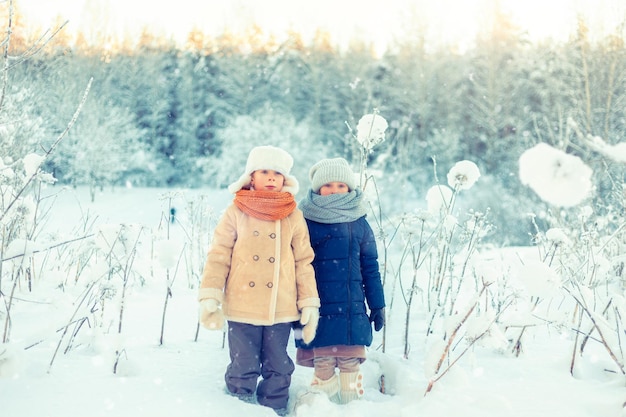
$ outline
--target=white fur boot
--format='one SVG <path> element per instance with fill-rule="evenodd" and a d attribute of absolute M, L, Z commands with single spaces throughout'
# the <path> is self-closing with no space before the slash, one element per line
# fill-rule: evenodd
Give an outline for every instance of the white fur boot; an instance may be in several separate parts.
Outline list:
<path fill-rule="evenodd" d="M 340 398 L 342 404 L 346 404 L 363 396 L 364 392 L 363 383 L 363 375 L 359 372 L 342 372 L 339 374 L 340 386 Z"/>
<path fill-rule="evenodd" d="M 326 380 L 322 380 L 317 377 L 314 377 L 311 383 L 311 391 L 316 392 L 321 392 L 326 394 L 332 402 L 339 403 L 340 398 L 339 395 L 340 386 L 339 385 L 339 378 L 335 373 L 330 379 Z"/>

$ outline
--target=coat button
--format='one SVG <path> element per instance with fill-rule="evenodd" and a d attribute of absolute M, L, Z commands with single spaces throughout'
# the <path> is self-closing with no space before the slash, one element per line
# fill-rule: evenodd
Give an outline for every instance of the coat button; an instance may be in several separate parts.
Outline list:
<path fill-rule="evenodd" d="M 254 287 L 255 285 L 256 284 L 252 281 L 250 281 L 249 284 L 250 287 Z"/>
<path fill-rule="evenodd" d="M 258 255 L 254 255 L 253 258 L 254 261 L 258 261 L 259 260 L 259 256 Z"/>
<path fill-rule="evenodd" d="M 276 238 L 276 234 L 275 233 L 271 233 L 269 236 L 271 237 L 269 238 L 275 239 Z"/>
<path fill-rule="evenodd" d="M 257 231 L 254 231 L 253 234 L 254 236 L 258 236 L 261 234 Z"/>
<path fill-rule="evenodd" d="M 275 262 L 275 258 L 273 257 L 271 257 L 267 260 L 271 263 L 274 263 Z"/>
<path fill-rule="evenodd" d="M 272 282 L 268 282 L 267 285 L 268 288 L 272 288 L 273 287 L 273 283 Z"/>

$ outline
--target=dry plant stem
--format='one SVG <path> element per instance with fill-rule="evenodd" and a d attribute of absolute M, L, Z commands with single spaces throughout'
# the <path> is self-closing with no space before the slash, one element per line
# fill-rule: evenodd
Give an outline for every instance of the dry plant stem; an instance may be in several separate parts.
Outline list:
<path fill-rule="evenodd" d="M 404 245 L 397 270 L 394 274 L 394 280 L 392 284 L 391 294 L 391 298 L 388 303 L 388 311 L 392 310 L 394 305 L 396 284 L 400 286 L 400 294 L 406 306 L 408 303 L 402 282 L 402 268 L 406 259 L 408 253 L 411 246 L 411 236 L 409 236 L 408 240 L 407 238 L 408 243 Z"/>
<path fill-rule="evenodd" d="M 135 256 L 141 233 L 141 229 L 137 234 L 136 239 L 129 252 L 129 255 L 126 259 L 122 271 L 122 291 L 119 310 L 118 334 L 122 333 L 124 310 L 125 312 L 126 292 Z M 104 240 L 109 244 L 109 251 L 106 256 L 109 263 L 109 270 L 112 271 L 114 262 L 121 267 L 123 263 L 118 258 L 114 251 L 116 243 L 121 241 L 121 236 L 123 231 L 123 227 L 121 227 L 114 241 L 110 245 L 103 236 Z M 124 349 L 120 350 L 116 350 L 116 359 L 113 368 L 113 373 L 116 373 L 118 362 Z"/>
<path fill-rule="evenodd" d="M 170 271 L 168 267 L 166 270 L 166 291 L 163 308 L 162 315 L 160 334 L 159 339 L 159 345 L 163 345 L 164 335 L 165 320 L 168 303 L 169 299 L 172 295 L 170 277 Z M 165 220 L 166 226 L 166 235 L 168 241 L 170 237 L 170 227 L 171 219 L 165 219 L 165 216 L 162 216 L 162 220 Z M 171 213 L 172 205 L 172 198 L 170 195 L 168 198 L 168 213 Z M 176 270 L 180 262 L 180 256 L 176 266 Z M 153 275 L 153 270 L 151 266 L 151 275 Z"/>
<path fill-rule="evenodd" d="M 360 174 L 360 187 L 364 192 L 367 184 L 367 177 L 366 173 L 367 163 L 367 156 L 370 150 L 369 147 L 362 146 L 361 149 Z M 367 139 L 371 137 L 372 130 L 375 124 L 376 116 L 379 112 L 377 108 L 373 110 L 373 115 L 370 127 L 367 135 Z M 363 180 L 365 177 L 365 181 Z"/>
<path fill-rule="evenodd" d="M 59 340 L 56 348 L 49 364 L 48 371 L 46 372 L 50 373 L 57 354 L 61 344 L 64 338 L 68 331 L 69 327 L 75 320 L 75 318 L 79 310 L 93 289 L 100 280 L 101 279 L 96 279 L 98 280 L 94 280 L 86 290 L 83 296 L 77 305 L 71 317 L 66 326 L 64 326 L 62 335 Z"/>
<path fill-rule="evenodd" d="M 433 286 L 433 265 L 434 263 L 432 259 L 433 255 L 430 251 L 427 256 L 430 262 L 429 269 L 427 272 L 428 275 L 427 292 L 426 300 L 427 304 L 427 311 L 432 311 L 437 309 L 438 306 L 435 302 L 434 304 L 431 296 L 430 296 Z M 430 323 L 432 325 L 432 318 Z M 430 324 L 429 327 L 430 330 Z"/>
<path fill-rule="evenodd" d="M 435 378 L 430 380 L 424 395 L 425 396 L 431 391 L 434 384 L 440 380 L 467 352 L 472 346 L 488 332 L 491 327 L 497 320 L 500 315 L 505 309 L 513 303 L 510 303 L 499 313 L 489 325 L 486 330 L 482 332 L 479 336 L 472 340 L 464 350 L 450 363 L 448 367 L 443 371 Z M 487 287 L 483 286 L 483 291 Z M 449 347 L 451 344 L 451 340 L 448 345 Z M 454 332 L 458 331 L 458 327 Z M 466 317 L 464 321 L 468 318 Z"/>
<path fill-rule="evenodd" d="M 32 288 L 33 278 L 32 269 L 29 265 L 27 267 L 23 269 L 25 275 L 25 279 L 27 284 L 28 290 L 28 292 L 32 292 Z M 30 263 L 32 264 L 32 259 L 31 257 Z"/>
<path fill-rule="evenodd" d="M 26 61 L 43 50 L 54 37 L 67 26 L 70 20 L 66 20 L 58 26 L 55 30 L 51 32 L 50 29 L 46 30 L 38 39 L 33 41 L 33 44 L 29 47 L 20 55 L 11 57 L 11 63 L 5 66 L 4 70 L 6 71 L 10 70 Z M 12 8 L 13 0 L 9 0 L 10 6 L 9 16 L 11 19 L 14 15 Z M 10 37 L 11 36 L 7 36 L 2 43 L 4 45 L 10 44 Z M 9 35 L 12 33 L 12 22 L 9 20 L 8 25 L 10 31 Z M 8 55 L 5 54 L 5 63 Z"/>
<path fill-rule="evenodd" d="M 414 296 L 416 284 L 417 274 L 417 270 L 414 269 L 413 274 L 413 280 L 410 291 L 409 290 L 409 295 L 407 303 L 407 309 L 405 319 L 404 345 L 404 353 L 403 355 L 405 359 L 408 359 L 409 351 L 409 345 L 408 338 L 409 340 L 410 317 L 412 302 Z"/>
<path fill-rule="evenodd" d="M 13 285 L 11 291 L 8 302 L 9 303 L 5 302 L 5 308 L 6 314 L 5 323 L 2 342 L 6 344 L 9 340 L 9 336 L 11 325 L 11 311 L 15 293 L 19 280 L 19 274 L 15 277 Z M 2 297 L 5 298 L 7 297 Z"/>
<path fill-rule="evenodd" d="M 612 104 L 613 92 L 615 88 L 615 76 L 617 63 L 616 54 L 613 52 L 609 70 L 608 83 L 606 103 L 605 110 L 605 116 L 604 137 L 607 138 L 610 136 L 610 117 Z"/>
<path fill-rule="evenodd" d="M 432 313 L 429 321 L 428 324 L 425 337 L 426 336 L 427 337 L 431 334 L 433 333 L 433 324 L 437 315 L 439 309 L 438 308 L 434 308 L 432 311 Z"/>
<path fill-rule="evenodd" d="M 86 317 L 82 317 L 84 318 L 78 320 L 74 325 L 74 330 L 71 335 L 65 350 L 64 349 L 64 354 L 67 354 L 71 349 L 73 345 L 73 342 L 81 328 L 83 327 L 81 326 L 90 320 Z"/>
<path fill-rule="evenodd" d="M 8 20 L 6 30 L 6 38 L 4 42 L 4 47 L 3 56 L 4 66 L 2 72 L 2 85 L 0 95 L 0 113 L 4 105 L 5 98 L 8 85 L 9 61 L 9 50 L 11 43 L 11 37 L 13 30 L 13 21 L 14 13 L 13 4 L 14 4 L 13 0 L 9 0 L 9 9 Z"/>
<path fill-rule="evenodd" d="M 359 187 L 364 191 L 366 187 L 367 183 L 366 167 L 367 165 L 367 150 L 363 147 L 361 147 L 360 152 L 360 174 Z"/>
<path fill-rule="evenodd" d="M 197 214 L 194 216 L 194 206 L 195 202 L 193 201 L 188 202 L 186 206 L 187 213 L 193 213 L 189 216 L 190 222 L 190 231 L 187 231 L 184 225 L 177 219 L 176 221 L 183 231 L 188 242 L 189 242 L 190 246 L 188 253 L 188 259 L 185 264 L 187 268 L 185 276 L 188 278 L 188 285 L 191 287 L 197 283 L 199 279 L 196 270 L 196 258 L 195 256 L 198 251 L 197 247 L 200 247 L 201 238 L 199 236 L 199 231 L 201 228 L 197 223 Z"/>
<path fill-rule="evenodd" d="M 410 316 L 412 304 L 415 293 L 417 290 L 418 269 L 421 262 L 422 252 L 423 247 L 421 244 L 421 236 L 423 236 L 424 228 L 424 222 L 422 222 L 422 228 L 420 232 L 420 242 L 417 253 L 415 251 L 415 246 L 409 243 L 411 250 L 413 269 L 413 274 L 411 286 L 409 292 L 408 300 L 406 301 L 407 307 L 405 318 L 404 351 L 404 358 L 408 360 L 409 350 L 409 344 L 408 337 L 409 339 Z"/>
<path fill-rule="evenodd" d="M 65 269 L 65 278 L 63 281 L 63 286 L 67 285 L 69 279 L 73 279 L 74 283 L 78 282 L 79 279 L 85 269 L 89 266 L 89 262 L 91 258 L 96 253 L 93 249 L 88 252 L 87 256 L 83 255 L 76 256 L 75 250 L 71 248 L 68 244 L 76 241 L 85 239 L 93 236 L 93 233 L 79 238 L 59 243 L 45 249 L 47 251 L 45 256 L 46 260 L 51 255 L 52 249 L 59 248 L 57 252 L 57 258 L 60 264 L 66 265 Z M 79 233 L 86 233 L 87 230 L 93 230 L 93 223 L 89 227 L 86 222 L 82 227 L 74 228 L 70 234 L 73 235 Z M 86 220 L 83 214 L 82 221 Z M 43 264 L 41 269 L 43 272 Z"/>
<path fill-rule="evenodd" d="M 2 290 L 2 278 L 4 274 L 3 267 L 4 263 L 1 260 L 4 256 L 5 247 L 4 242 L 8 241 L 7 240 L 6 235 L 6 230 L 3 226 L 0 230 L 0 242 L 2 242 L 2 244 L 0 244 L 0 296 L 2 296 L 3 295 Z"/>
<path fill-rule="evenodd" d="M 161 327 L 161 331 L 159 340 L 159 344 L 163 346 L 164 338 L 164 333 L 166 313 L 169 299 L 172 297 L 172 285 L 177 275 L 178 269 L 183 258 L 185 251 L 185 246 L 180 254 L 174 272 L 171 282 L 169 276 L 170 272 L 168 268 L 166 272 L 167 276 L 167 286 L 162 315 Z"/>
<path fill-rule="evenodd" d="M 577 348 L 580 331 L 583 316 L 579 312 L 579 319 L 576 333 L 574 341 L 574 348 L 573 348 L 571 360 L 570 365 L 570 374 L 573 375 L 574 368 L 575 364 Z M 581 343 L 581 347 L 582 349 L 582 345 Z"/>
<path fill-rule="evenodd" d="M 113 373 L 116 374 L 120 359 L 121 359 L 122 355 L 124 355 L 126 354 L 126 350 L 124 349 L 121 350 L 116 352 L 116 360 L 113 367 Z"/>
<path fill-rule="evenodd" d="M 611 358 L 616 364 L 619 368 L 622 374 L 626 376 L 626 370 L 623 363 L 620 362 L 612 348 L 609 346 L 603 333 L 600 329 L 592 316 L 587 309 L 584 309 L 585 312 L 594 324 L 598 332 L 601 339 L 602 343 L 605 347 Z"/>
<path fill-rule="evenodd" d="M 626 223 L 621 223 L 617 228 L 602 244 L 595 253 L 591 253 L 590 255 L 585 257 L 585 258 L 575 270 L 571 271 L 571 274 L 574 275 L 581 272 L 584 268 L 588 266 L 590 260 L 595 259 L 602 256 L 603 252 L 610 243 L 616 240 L 621 243 L 619 235 L 626 227 Z"/>
<path fill-rule="evenodd" d="M 380 203 L 380 195 L 375 180 L 373 184 L 377 198 L 378 206 L 378 215 L 374 215 L 374 219 L 381 236 L 383 251 L 383 268 L 381 280 L 384 289 L 388 270 L 388 250 L 399 230 L 400 224 L 396 225 L 394 232 L 388 242 L 387 240 L 383 225 L 383 214 L 382 207 Z M 386 336 L 387 326 L 383 326 L 382 343 L 382 352 L 384 353 L 386 349 Z M 375 212 L 373 208 L 371 212 Z"/>
<path fill-rule="evenodd" d="M 45 340 L 46 339 L 41 339 L 28 345 L 24 347 L 24 351 L 32 348 L 44 342 Z M 84 317 L 67 324 L 69 325 L 73 325 L 72 324 L 76 326 L 76 324 L 81 322 L 85 320 L 88 320 Z M 57 333 L 64 330 L 65 326 L 58 329 L 56 331 Z"/>
<path fill-rule="evenodd" d="M 399 266 L 395 275 L 395 279 L 400 287 L 400 293 L 402 297 L 405 304 L 408 304 L 408 300 L 407 300 L 402 280 L 403 270 L 403 266 L 408 256 L 409 252 L 413 252 L 412 247 L 413 246 L 412 241 L 412 235 L 409 235 L 407 239 L 407 243 L 404 245 L 401 256 L 399 262 Z M 414 269 L 414 266 L 411 267 Z M 396 292 L 394 291 L 392 294 Z"/>
<path fill-rule="evenodd" d="M 446 206 L 445 212 L 441 217 L 438 227 L 439 234 L 437 240 L 443 243 L 439 249 L 438 256 L 439 263 L 436 271 L 435 286 L 435 290 L 440 292 L 443 285 L 443 281 L 447 263 L 450 255 L 449 251 L 454 233 L 451 231 L 444 237 L 445 228 L 444 223 L 448 215 L 452 212 L 455 202 L 458 190 L 455 189 L 452 195 L 451 200 Z M 440 293 L 439 298 L 440 300 Z"/>
<path fill-rule="evenodd" d="M 166 287 L 166 292 L 163 307 L 161 325 L 159 341 L 159 345 L 163 345 L 164 337 L 165 320 L 168 303 L 169 299 L 172 295 L 171 286 L 168 284 Z M 169 280 L 169 270 L 166 271 L 167 277 L 168 282 Z"/>
<path fill-rule="evenodd" d="M 135 256 L 141 233 L 141 230 L 137 235 L 137 237 L 132 247 L 131 256 L 128 257 L 124 268 L 123 279 L 122 293 L 120 305 L 120 312 L 119 316 L 118 333 L 121 334 L 122 332 L 122 328 L 124 308 L 126 300 L 126 292 L 128 284 L 132 270 L 132 266 L 134 262 Z"/>
<path fill-rule="evenodd" d="M 623 363 L 620 362 L 612 348 L 609 345 L 603 332 L 593 316 L 589 310 L 575 295 L 570 293 L 570 294 L 578 304 L 582 310 L 592 322 L 600 338 L 602 344 L 611 358 L 615 363 L 618 367 L 623 375 L 626 375 L 626 369 Z"/>
<path fill-rule="evenodd" d="M 134 244 L 131 255 L 127 261 L 124 271 L 122 291 L 119 314 L 118 334 L 122 334 L 123 315 L 124 315 L 126 300 L 126 291 L 127 289 L 131 271 L 132 271 L 132 265 L 134 261 L 134 256 L 136 252 L 136 248 L 139 241 L 139 232 L 138 237 Z M 120 350 L 116 350 L 116 358 L 115 362 L 113 366 L 113 373 L 115 374 L 117 370 L 118 364 L 122 354 L 126 351 L 122 349 Z"/>
<path fill-rule="evenodd" d="M 35 254 L 51 250 L 52 249 L 72 243 L 78 241 L 86 239 L 95 235 L 91 234 L 89 235 L 83 236 L 58 243 L 47 247 L 43 249 L 34 250 L 30 253 Z M 13 256 L 1 259 L 0 262 L 3 262 L 19 258 L 24 256 L 24 254 L 19 254 Z"/>
<path fill-rule="evenodd" d="M 622 318 L 620 314 L 618 309 L 614 307 L 615 315 L 616 329 L 616 333 L 618 336 L 618 341 L 620 352 L 622 357 L 624 357 L 624 350 L 622 344 L 622 340 L 620 328 L 622 322 Z"/>
<path fill-rule="evenodd" d="M 579 20 L 579 28 L 578 32 L 579 38 L 578 40 L 583 68 L 582 69 L 582 74 L 584 78 L 585 104 L 585 121 L 587 132 L 592 132 L 591 95 L 590 88 L 589 71 L 587 57 L 587 49 L 588 45 L 587 40 L 587 31 L 582 26 L 583 22 Z"/>
<path fill-rule="evenodd" d="M 525 331 L 529 326 L 523 326 L 517 339 L 513 346 L 513 352 L 517 358 L 520 354 L 522 349 L 522 345 L 521 340 Z M 540 301 L 540 298 L 537 297 L 531 309 L 531 313 L 535 309 Z"/>
<path fill-rule="evenodd" d="M 449 337 L 443 353 L 438 362 L 435 368 L 434 374 L 438 373 L 445 359 L 449 354 L 450 348 L 461 327 L 467 320 L 475 308 L 478 303 L 480 298 L 490 284 L 483 283 L 483 287 L 478 295 L 477 300 L 468 311 L 452 332 Z"/>
<path fill-rule="evenodd" d="M 438 252 L 439 261 L 436 273 L 435 289 L 439 294 L 440 299 L 446 269 L 448 265 L 450 257 L 450 249 L 453 233 L 449 233 L 445 240 L 443 245 L 439 253 Z"/>
<path fill-rule="evenodd" d="M 122 291 L 120 303 L 119 314 L 118 329 L 118 334 L 122 334 L 123 320 L 123 315 L 125 310 L 126 298 L 126 293 L 128 285 L 131 268 L 127 265 L 128 266 L 124 269 L 123 278 Z"/>
<path fill-rule="evenodd" d="M 196 329 L 194 337 L 194 342 L 197 342 L 199 337 L 200 324 L 198 320 L 196 327 Z"/>
<path fill-rule="evenodd" d="M 589 331 L 585 333 L 585 337 L 582 342 L 580 348 L 580 353 L 582 354 L 587 343 L 593 333 L 593 330 L 596 328 L 593 325 Z M 607 304 L 604 310 L 602 311 L 602 315 L 606 314 L 612 304 L 612 298 Z M 579 328 L 580 330 L 580 325 Z"/>

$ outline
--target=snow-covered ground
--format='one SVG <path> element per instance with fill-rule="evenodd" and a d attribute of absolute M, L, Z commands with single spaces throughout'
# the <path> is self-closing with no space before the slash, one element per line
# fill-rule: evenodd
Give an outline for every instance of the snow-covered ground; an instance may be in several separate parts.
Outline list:
<path fill-rule="evenodd" d="M 140 286 L 135 278 L 129 279 L 122 309 L 119 292 L 101 303 L 88 294 L 90 272 L 80 266 L 86 246 L 99 244 L 93 239 L 87 238 L 67 246 L 84 248 L 63 253 L 58 248 L 35 255 L 35 265 L 45 264 L 44 257 L 67 260 L 53 267 L 46 263 L 47 274 L 33 267 L 31 281 L 21 278 L 14 290 L 10 320 L 1 314 L 2 333 L 10 321 L 10 342 L 0 345 L 0 417 L 42 416 L 64 417 L 255 416 L 274 416 L 273 410 L 239 401 L 224 393 L 223 374 L 229 358 L 223 332 L 198 329 L 196 291 L 180 263 L 176 274 L 165 275 L 162 268 L 145 275 Z M 427 316 L 419 305 L 413 307 L 409 358 L 403 358 L 404 312 L 397 302 L 388 312 L 384 354 L 381 350 L 382 334 L 377 332 L 368 359 L 363 365 L 367 393 L 361 400 L 340 406 L 321 398 L 298 409 L 298 416 L 497 417 L 624 417 L 625 381 L 599 343 L 587 347 L 583 356 L 576 355 L 574 377 L 569 371 L 573 353 L 572 331 L 563 333 L 541 326 L 529 328 L 519 357 L 504 349 L 475 344 L 425 395 L 429 380 L 425 371 L 428 347 L 424 332 Z M 87 216 L 96 223 L 135 223 L 166 234 L 162 220 L 169 209 L 169 194 L 179 216 L 185 216 L 184 203 L 169 190 L 125 188 L 100 192 L 92 204 L 85 189 L 69 190 L 58 195 L 45 230 L 60 240 Z M 291 389 L 292 399 L 305 390 L 313 374 L 310 368 L 296 367 Z M 207 194 L 215 217 L 231 198 L 225 191 L 194 191 Z M 173 224 L 169 230 L 172 241 L 192 232 Z M 146 257 L 139 253 L 132 260 L 135 269 L 147 271 Z M 9 300 L 13 282 L 2 282 L 3 304 Z M 509 248 L 508 255 L 522 256 L 527 248 Z M 383 374 L 387 393 L 379 393 L 378 380 Z M 103 309 L 87 315 L 88 305 Z M 6 261 L 2 268 L 14 268 L 14 261 Z M 90 265 L 102 259 L 89 258 Z"/>

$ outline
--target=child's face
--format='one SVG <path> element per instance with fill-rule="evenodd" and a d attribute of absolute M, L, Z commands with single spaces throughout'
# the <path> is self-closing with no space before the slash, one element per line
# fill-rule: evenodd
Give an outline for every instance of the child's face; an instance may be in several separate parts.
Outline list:
<path fill-rule="evenodd" d="M 251 178 L 251 185 L 254 190 L 258 190 L 273 191 L 280 192 L 283 188 L 285 179 L 283 175 L 279 172 L 272 170 L 257 170 L 252 173 Z"/>
<path fill-rule="evenodd" d="M 333 194 L 337 194 L 348 193 L 349 189 L 348 185 L 342 182 L 330 182 L 322 185 L 319 191 L 319 195 L 325 196 Z"/>

